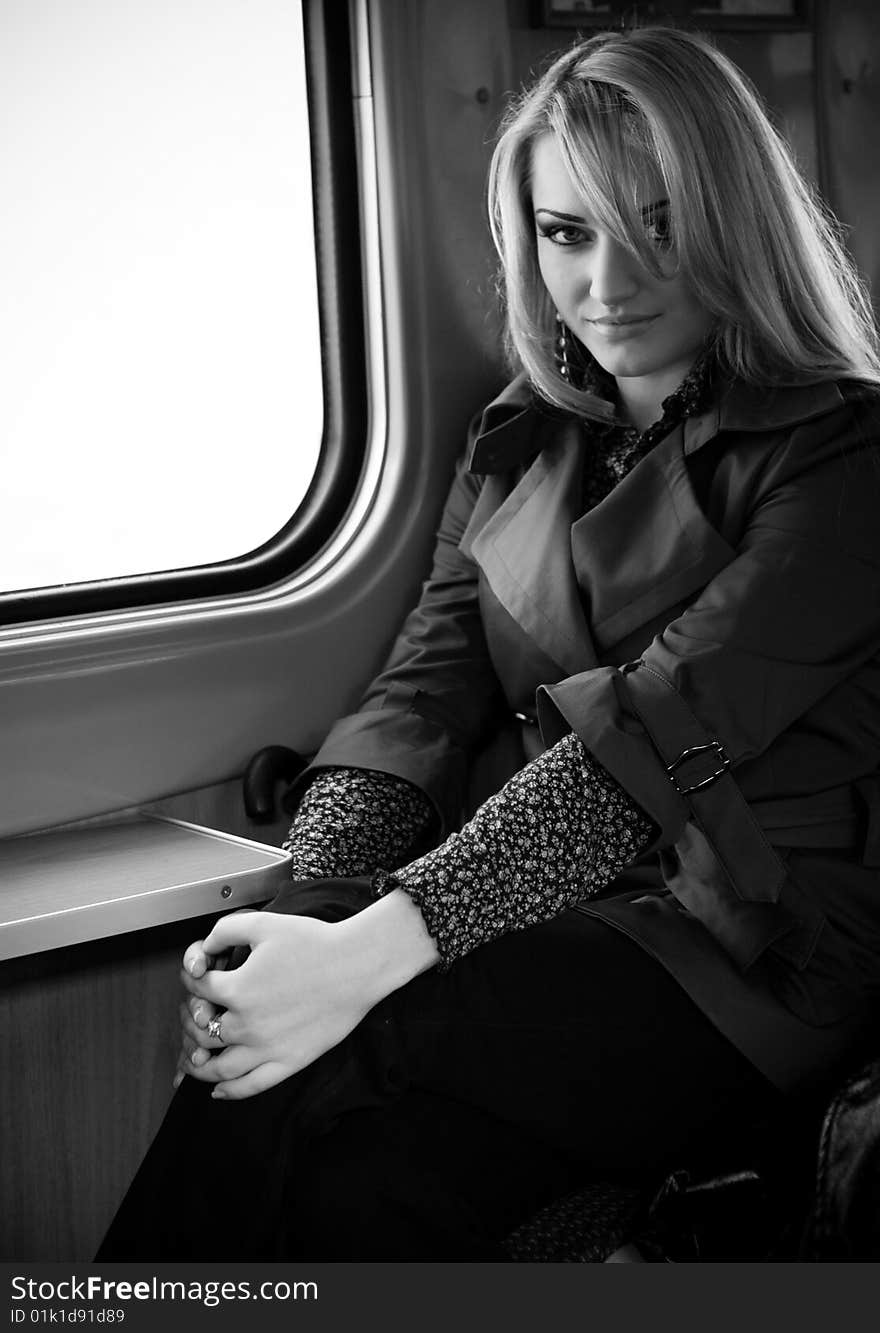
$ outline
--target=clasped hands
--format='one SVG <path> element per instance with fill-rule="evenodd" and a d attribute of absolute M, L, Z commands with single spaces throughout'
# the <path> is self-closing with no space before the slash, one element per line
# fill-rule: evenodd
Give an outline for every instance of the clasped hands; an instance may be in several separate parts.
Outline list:
<path fill-rule="evenodd" d="M 349 922 L 330 924 L 307 917 L 244 910 L 219 919 L 205 940 L 192 943 L 184 954 L 181 980 L 189 995 L 180 1008 L 183 1046 L 174 1083 L 176 1088 L 185 1074 L 214 1085 L 213 1098 L 241 1099 L 260 1093 L 300 1070 L 344 1038 L 379 998 L 369 981 L 367 960 L 357 946 L 357 932 L 345 930 Z M 225 951 L 244 945 L 252 951 L 239 968 L 222 970 Z M 210 1035 L 208 1025 L 221 1014 L 221 1040 Z"/>
<path fill-rule="evenodd" d="M 304 1068 L 347 1036 L 377 1002 L 435 964 L 440 956 L 418 908 L 404 891 L 397 889 L 350 918 L 330 924 L 307 916 L 251 911 L 236 912 L 219 919 L 205 940 L 192 943 L 184 954 L 181 979 L 188 996 L 180 1010 L 183 1034 L 175 1088 L 186 1075 L 214 1085 L 213 1098 L 242 1099 L 264 1091 Z M 220 959 L 235 946 L 247 946 L 251 952 L 239 968 L 224 971 Z M 207 1029 L 215 1017 L 221 1016 L 221 1038 L 213 1037 Z"/>

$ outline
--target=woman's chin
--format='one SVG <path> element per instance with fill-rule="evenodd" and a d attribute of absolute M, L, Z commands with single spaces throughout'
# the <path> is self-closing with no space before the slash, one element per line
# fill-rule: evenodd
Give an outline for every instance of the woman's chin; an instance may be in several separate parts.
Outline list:
<path fill-rule="evenodd" d="M 591 346 L 590 350 L 595 360 L 604 371 L 615 378 L 634 378 L 656 373 L 658 369 L 657 358 L 641 354 L 635 349 L 622 347 L 618 348 L 603 348 L 597 349 Z"/>

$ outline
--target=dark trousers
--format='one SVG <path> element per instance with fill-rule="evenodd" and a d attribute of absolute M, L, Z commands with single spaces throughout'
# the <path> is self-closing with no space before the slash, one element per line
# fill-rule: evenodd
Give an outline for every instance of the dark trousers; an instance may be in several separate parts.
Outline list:
<path fill-rule="evenodd" d="M 208 1085 L 185 1079 L 101 1247 L 98 1259 L 502 1260 L 504 1237 L 539 1207 L 593 1179 L 658 1183 L 662 1176 L 719 1141 L 732 1153 L 776 1121 L 785 1101 L 712 1025 L 658 963 L 617 930 L 574 909 L 543 925 L 504 937 L 462 959 L 446 974 L 427 972 L 379 1004 L 344 1042 L 277 1088 L 242 1102 L 214 1102 Z M 269 908 L 337 920 L 367 905 L 367 880 L 331 880 L 289 887 Z"/>

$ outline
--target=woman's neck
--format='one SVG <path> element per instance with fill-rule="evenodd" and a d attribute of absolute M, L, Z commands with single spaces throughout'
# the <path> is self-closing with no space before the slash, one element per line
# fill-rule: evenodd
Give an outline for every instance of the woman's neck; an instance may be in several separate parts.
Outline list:
<path fill-rule="evenodd" d="M 617 377 L 616 381 L 622 413 L 642 433 L 661 418 L 663 401 L 679 387 L 691 369 L 693 363 L 675 366 L 652 375 L 628 377 Z"/>

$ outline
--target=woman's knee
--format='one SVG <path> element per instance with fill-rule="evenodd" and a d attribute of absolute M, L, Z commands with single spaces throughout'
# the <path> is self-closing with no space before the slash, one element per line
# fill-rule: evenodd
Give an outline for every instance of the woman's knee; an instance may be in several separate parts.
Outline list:
<path fill-rule="evenodd" d="M 330 922 L 340 921 L 356 914 L 372 903 L 370 877 L 331 878 L 289 882 L 262 910 L 290 915 L 303 915 Z"/>

